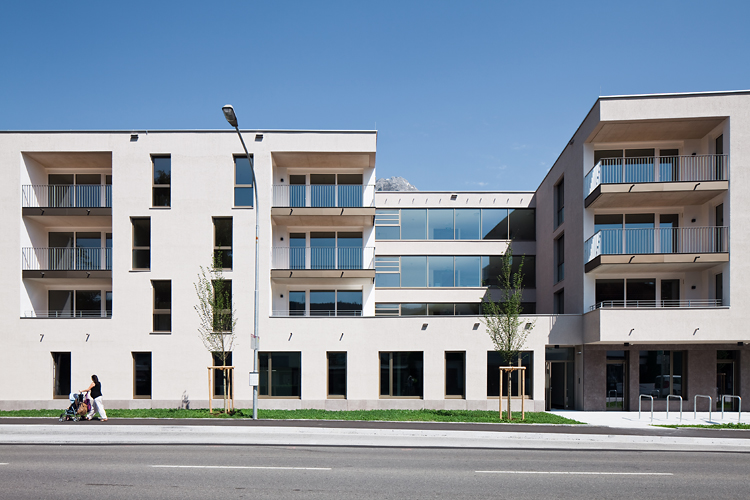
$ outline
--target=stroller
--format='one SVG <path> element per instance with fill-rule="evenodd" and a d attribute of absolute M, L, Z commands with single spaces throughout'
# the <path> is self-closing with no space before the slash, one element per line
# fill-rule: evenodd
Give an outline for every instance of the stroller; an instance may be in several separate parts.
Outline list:
<path fill-rule="evenodd" d="M 91 404 L 85 393 L 69 393 L 69 399 L 71 403 L 69 407 L 60 415 L 59 420 L 60 422 L 69 420 L 78 421 L 82 419 L 85 419 Z"/>

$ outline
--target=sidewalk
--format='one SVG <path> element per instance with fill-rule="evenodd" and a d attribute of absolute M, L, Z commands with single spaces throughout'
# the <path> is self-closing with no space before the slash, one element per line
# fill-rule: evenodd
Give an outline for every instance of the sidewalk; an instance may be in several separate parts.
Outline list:
<path fill-rule="evenodd" d="M 704 425 L 738 423 L 738 412 L 725 412 L 723 420 L 721 411 L 712 411 L 709 417 L 709 412 L 699 412 L 694 416 L 694 412 L 683 412 L 681 417 L 679 410 L 669 412 L 668 418 L 666 412 L 654 412 L 652 422 L 651 411 L 642 411 L 639 418 L 639 412 L 622 412 L 606 411 L 600 412 L 564 410 L 555 410 L 548 412 L 553 414 L 595 426 L 622 428 L 647 428 L 660 425 Z M 750 423 L 750 415 L 743 413 L 741 423 Z"/>
<path fill-rule="evenodd" d="M 476 448 L 495 449 L 577 449 L 600 450 L 689 451 L 750 452 L 750 431 L 710 429 L 669 429 L 650 426 L 650 414 L 643 413 L 638 420 L 638 412 L 586 412 L 563 411 L 555 413 L 590 425 L 545 425 L 461 423 L 260 420 L 158 419 L 111 419 L 107 422 L 59 422 L 55 419 L 32 418 L 26 419 L 0 418 L 0 445 L 17 444 L 47 445 L 51 444 L 104 445 L 142 444 L 151 445 L 208 445 L 325 446 Z M 667 423 L 665 413 L 654 414 L 654 424 Z M 737 422 L 737 414 L 725 413 L 725 421 Z M 669 423 L 679 423 L 679 413 L 670 413 Z M 698 415 L 698 422 L 707 421 L 708 413 Z M 683 424 L 693 420 L 691 415 L 683 414 Z M 712 421 L 717 422 L 717 414 L 712 414 Z"/>

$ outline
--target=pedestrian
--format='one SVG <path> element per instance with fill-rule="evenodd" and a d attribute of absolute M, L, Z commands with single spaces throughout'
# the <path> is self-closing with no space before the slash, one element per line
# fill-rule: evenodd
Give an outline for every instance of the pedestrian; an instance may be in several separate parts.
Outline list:
<path fill-rule="evenodd" d="M 104 409 L 100 382 L 97 375 L 92 375 L 92 382 L 86 390 L 80 392 L 84 393 L 89 392 L 93 401 L 93 405 L 85 418 L 90 421 L 96 411 L 98 412 L 100 417 L 100 421 L 107 421 L 107 417 L 105 409 Z"/>

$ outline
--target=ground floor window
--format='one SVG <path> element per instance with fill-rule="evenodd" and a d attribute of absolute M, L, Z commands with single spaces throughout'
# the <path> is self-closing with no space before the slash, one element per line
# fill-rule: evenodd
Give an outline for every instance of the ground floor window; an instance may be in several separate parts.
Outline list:
<path fill-rule="evenodd" d="M 639 394 L 649 395 L 662 400 L 669 395 L 687 396 L 685 370 L 686 353 L 682 351 L 667 351 L 655 350 L 653 351 L 640 351 L 639 358 Z"/>
<path fill-rule="evenodd" d="M 423 352 L 380 352 L 380 397 L 385 397 L 423 398 Z"/>
<path fill-rule="evenodd" d="M 521 390 L 521 377 L 518 370 L 511 373 L 511 397 L 518 397 L 521 392 L 526 397 L 531 397 L 533 386 L 533 352 L 520 352 L 516 360 L 511 366 L 521 366 L 526 367 L 525 374 L 525 387 Z M 499 367 L 508 365 L 499 353 L 495 351 L 488 351 L 487 360 L 487 397 L 500 397 L 500 374 Z M 502 377 L 502 393 L 507 396 L 505 377 Z"/>
<path fill-rule="evenodd" d="M 150 399 L 152 394 L 151 390 L 152 386 L 152 352 L 133 352 L 134 388 L 134 398 L 139 399 Z"/>
<path fill-rule="evenodd" d="M 231 374 L 228 370 L 216 369 L 214 371 L 213 384 L 214 397 L 224 397 L 225 393 L 224 387 L 225 377 L 227 382 L 226 386 L 227 388 L 227 393 L 231 394 L 232 392 L 230 384 L 232 381 Z M 226 352 L 226 361 L 222 361 L 222 354 L 219 352 L 212 353 L 213 362 L 213 366 L 232 366 L 233 359 L 232 358 L 232 352 Z"/>
<path fill-rule="evenodd" d="M 327 352 L 328 370 L 328 398 L 346 398 L 347 390 L 347 352 Z"/>
<path fill-rule="evenodd" d="M 53 398 L 67 398 L 71 391 L 71 352 L 52 352 L 53 368 Z"/>
<path fill-rule="evenodd" d="M 465 352 L 445 352 L 445 394 L 446 398 L 465 398 Z"/>
<path fill-rule="evenodd" d="M 259 352 L 260 373 L 259 390 L 259 396 L 287 398 L 301 398 L 301 352 Z"/>

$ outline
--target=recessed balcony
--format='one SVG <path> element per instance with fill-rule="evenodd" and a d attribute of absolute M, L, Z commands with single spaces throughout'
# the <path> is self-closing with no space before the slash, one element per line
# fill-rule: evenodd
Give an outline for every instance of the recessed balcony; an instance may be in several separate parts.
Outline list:
<path fill-rule="evenodd" d="M 585 207 L 602 208 L 615 208 L 649 206 L 675 206 L 703 204 L 728 189 L 728 179 L 729 161 L 728 155 L 683 155 L 681 156 L 662 156 L 627 158 L 607 158 L 600 160 L 585 177 L 584 184 Z"/>
<path fill-rule="evenodd" d="M 313 225 L 320 226 L 372 226 L 375 212 L 374 205 L 375 185 L 285 185 L 273 185 L 272 216 L 275 222 L 280 225 L 291 226 Z"/>
<path fill-rule="evenodd" d="M 297 280 L 303 278 L 364 278 L 372 280 L 375 276 L 374 261 L 374 247 L 273 247 L 272 252 L 272 266 L 271 277 L 277 281 L 282 280 Z"/>
<path fill-rule="evenodd" d="M 48 184 L 46 185 L 22 185 L 22 207 L 24 216 L 106 216 L 111 217 L 112 197 L 112 185 L 56 185 Z"/>
<path fill-rule="evenodd" d="M 81 247 L 77 248 L 35 247 L 24 247 L 22 251 L 22 270 L 24 279 L 84 278 L 88 279 L 105 278 L 112 279 L 112 248 L 104 248 Z"/>
<path fill-rule="evenodd" d="M 602 229 L 585 242 L 585 272 L 598 271 L 596 272 L 649 271 L 696 271 L 729 261 L 729 227 L 705 227 L 677 228 L 642 228 Z"/>

